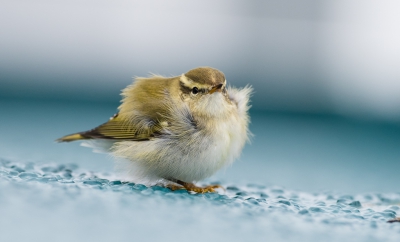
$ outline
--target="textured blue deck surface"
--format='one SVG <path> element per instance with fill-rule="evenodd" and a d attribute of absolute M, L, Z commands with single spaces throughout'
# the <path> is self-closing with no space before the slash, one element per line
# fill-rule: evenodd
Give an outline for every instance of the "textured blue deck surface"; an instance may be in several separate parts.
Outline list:
<path fill-rule="evenodd" d="M 233 184 L 223 184 L 228 188 L 218 194 L 190 194 L 184 190 L 174 192 L 162 187 L 146 187 L 142 185 L 114 180 L 105 175 L 79 169 L 74 165 L 45 165 L 37 166 L 33 164 L 21 165 L 3 160 L 0 167 L 0 192 L 2 241 L 49 241 L 108 241 L 117 239 L 179 241 L 207 241 L 211 240 L 242 241 L 248 238 L 255 240 L 269 239 L 276 241 L 398 241 L 400 237 L 400 224 L 389 224 L 385 222 L 400 213 L 400 193 L 372 193 L 348 195 L 333 193 L 309 193 L 253 184 L 238 187 Z"/>

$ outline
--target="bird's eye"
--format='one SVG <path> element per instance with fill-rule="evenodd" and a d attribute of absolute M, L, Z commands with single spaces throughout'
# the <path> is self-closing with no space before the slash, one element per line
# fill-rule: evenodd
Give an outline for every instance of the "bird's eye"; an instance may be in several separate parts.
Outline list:
<path fill-rule="evenodd" d="M 197 87 L 193 87 L 192 92 L 193 94 L 197 94 L 199 91 Z"/>

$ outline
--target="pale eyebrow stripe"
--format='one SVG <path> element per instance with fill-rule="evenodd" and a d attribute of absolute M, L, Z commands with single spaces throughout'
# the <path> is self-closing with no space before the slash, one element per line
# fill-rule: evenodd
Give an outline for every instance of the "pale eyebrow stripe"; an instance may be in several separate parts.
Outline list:
<path fill-rule="evenodd" d="M 203 89 L 208 90 L 210 87 L 207 85 L 202 84 L 198 83 L 194 83 L 194 81 L 193 81 L 187 77 L 183 74 L 182 74 L 180 78 L 181 84 L 182 82 L 185 86 L 190 88 L 191 90 L 194 87 L 196 87 L 200 89 Z"/>
<path fill-rule="evenodd" d="M 184 82 L 180 81 L 180 88 L 183 93 L 188 94 L 191 92 L 191 88 L 187 86 L 186 86 Z"/>

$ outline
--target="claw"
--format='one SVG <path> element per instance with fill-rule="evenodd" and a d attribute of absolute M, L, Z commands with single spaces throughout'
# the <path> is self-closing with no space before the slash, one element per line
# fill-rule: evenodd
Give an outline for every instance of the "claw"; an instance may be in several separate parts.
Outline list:
<path fill-rule="evenodd" d="M 173 191 L 180 190 L 181 189 L 185 189 L 183 186 L 179 185 L 172 184 L 169 184 L 165 186 Z"/>
<path fill-rule="evenodd" d="M 400 222 L 400 217 L 396 217 L 398 218 L 395 218 L 386 222 L 391 223 Z"/>

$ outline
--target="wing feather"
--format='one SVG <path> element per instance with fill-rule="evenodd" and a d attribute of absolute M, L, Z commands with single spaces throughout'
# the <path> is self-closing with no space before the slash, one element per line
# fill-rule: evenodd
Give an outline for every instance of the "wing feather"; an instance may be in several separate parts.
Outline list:
<path fill-rule="evenodd" d="M 68 142 L 77 140 L 94 139 L 100 139 L 123 140 L 130 140 L 141 141 L 148 140 L 155 137 L 160 131 L 159 127 L 153 120 L 142 121 L 148 125 L 143 125 L 139 128 L 127 121 L 121 118 L 116 114 L 107 122 L 93 129 L 87 131 L 76 133 L 62 137 L 55 141 L 62 142 Z"/>

